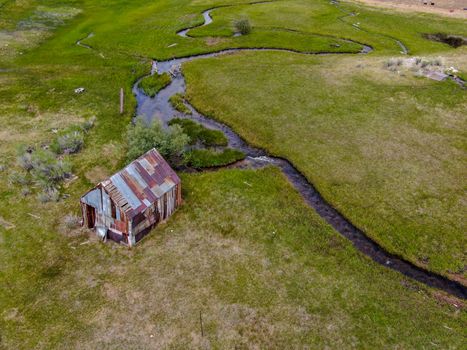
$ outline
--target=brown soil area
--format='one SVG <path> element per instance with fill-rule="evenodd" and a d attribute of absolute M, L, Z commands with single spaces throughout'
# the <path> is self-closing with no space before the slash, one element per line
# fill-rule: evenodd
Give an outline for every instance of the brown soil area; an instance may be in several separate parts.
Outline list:
<path fill-rule="evenodd" d="M 379 6 L 404 11 L 411 11 L 433 13 L 441 15 L 462 18 L 467 18 L 467 10 L 463 10 L 467 7 L 467 0 L 350 0 L 350 1 L 363 3 L 375 6 Z M 433 1 L 434 5 L 430 5 Z M 425 1 L 427 5 L 424 4 Z"/>

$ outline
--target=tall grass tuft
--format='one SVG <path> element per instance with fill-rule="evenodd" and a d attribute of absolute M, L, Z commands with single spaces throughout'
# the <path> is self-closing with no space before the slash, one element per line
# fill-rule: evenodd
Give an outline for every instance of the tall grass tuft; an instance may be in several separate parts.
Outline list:
<path fill-rule="evenodd" d="M 243 34 L 241 35 L 246 35 L 250 33 L 252 29 L 251 25 L 248 19 L 244 18 L 244 19 L 235 20 L 234 25 L 236 32 Z"/>

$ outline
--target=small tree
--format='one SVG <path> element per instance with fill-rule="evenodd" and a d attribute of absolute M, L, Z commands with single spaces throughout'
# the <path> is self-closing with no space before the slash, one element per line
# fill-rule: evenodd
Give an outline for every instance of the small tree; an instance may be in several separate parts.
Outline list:
<path fill-rule="evenodd" d="M 248 19 L 246 18 L 242 19 L 240 19 L 235 21 L 234 24 L 235 30 L 243 35 L 246 35 L 250 33 L 252 29 L 251 25 Z"/>
<path fill-rule="evenodd" d="M 149 126 L 141 117 L 138 117 L 133 125 L 130 125 L 127 130 L 128 151 L 127 156 L 128 161 L 131 161 L 135 159 L 153 148 L 157 149 L 161 155 L 174 165 L 179 164 L 189 140 L 189 137 L 183 133 L 182 129 L 179 125 L 174 125 L 164 129 L 161 122 L 155 119 Z"/>

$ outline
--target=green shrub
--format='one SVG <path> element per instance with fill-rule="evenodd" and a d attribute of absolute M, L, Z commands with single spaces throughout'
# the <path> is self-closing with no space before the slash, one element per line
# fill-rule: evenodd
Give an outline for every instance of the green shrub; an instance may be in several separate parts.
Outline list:
<path fill-rule="evenodd" d="M 169 100 L 174 109 L 184 114 L 186 114 L 191 115 L 192 113 L 190 109 L 184 104 L 184 99 L 182 94 L 180 93 L 174 94 L 176 95 L 171 96 Z"/>
<path fill-rule="evenodd" d="M 225 146 L 228 144 L 228 140 L 224 133 L 220 131 L 216 130 L 209 129 L 200 124 L 188 119 L 180 118 L 173 118 L 169 123 L 169 125 L 179 125 L 183 130 L 183 132 L 189 136 L 191 144 L 195 144 L 200 141 L 204 146 L 210 147 L 215 146 Z"/>
<path fill-rule="evenodd" d="M 81 218 L 78 216 L 71 214 L 67 214 L 63 219 L 63 223 L 66 228 L 70 230 L 73 229 L 78 228 L 80 225 L 81 227 Z"/>
<path fill-rule="evenodd" d="M 24 186 L 21 190 L 21 194 L 25 197 L 31 194 L 31 192 L 30 188 L 25 186 L 25 188 Z"/>
<path fill-rule="evenodd" d="M 173 165 L 178 165 L 182 158 L 185 149 L 189 141 L 189 137 L 185 134 L 179 125 L 174 125 L 170 126 L 165 130 L 159 120 L 154 120 L 149 126 L 139 116 L 134 124 L 130 124 L 127 130 L 127 137 L 128 147 L 127 158 L 130 162 L 153 148 L 156 148 L 162 156 L 168 160 Z"/>
<path fill-rule="evenodd" d="M 88 133 L 90 129 L 94 126 L 96 118 L 93 117 L 86 120 L 82 123 L 78 125 L 73 125 L 62 131 L 52 142 L 50 146 L 51 150 L 57 154 L 71 154 L 79 152 L 82 148 L 84 144 L 84 134 Z"/>
<path fill-rule="evenodd" d="M 228 148 L 220 152 L 218 152 L 211 150 L 201 149 L 197 150 L 193 150 L 186 153 L 186 161 L 187 165 L 191 166 L 198 169 L 212 167 L 216 167 L 228 165 L 245 158 L 245 154 L 238 150 Z"/>
<path fill-rule="evenodd" d="M 139 86 L 147 96 L 154 97 L 159 91 L 165 87 L 170 84 L 171 80 L 170 75 L 167 73 L 160 74 L 162 75 L 156 74 L 145 77 L 140 82 Z"/>
<path fill-rule="evenodd" d="M 252 29 L 251 25 L 248 19 L 244 18 L 244 19 L 235 20 L 234 25 L 236 32 L 243 34 L 241 35 L 246 35 L 250 33 Z"/>
<path fill-rule="evenodd" d="M 22 168 L 27 171 L 30 171 L 32 168 L 32 155 L 30 152 L 24 151 L 25 152 L 17 156 L 17 164 Z"/>

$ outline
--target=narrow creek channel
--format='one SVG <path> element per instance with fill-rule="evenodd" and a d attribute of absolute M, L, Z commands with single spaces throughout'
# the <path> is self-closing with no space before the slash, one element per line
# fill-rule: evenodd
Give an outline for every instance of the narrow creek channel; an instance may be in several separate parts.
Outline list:
<path fill-rule="evenodd" d="M 401 273 L 428 286 L 440 289 L 448 293 L 463 299 L 467 299 L 467 289 L 460 283 L 416 266 L 410 262 L 388 252 L 351 223 L 347 218 L 326 201 L 304 175 L 299 172 L 288 160 L 270 155 L 264 150 L 253 147 L 226 125 L 202 115 L 187 103 L 192 113 L 191 115 L 182 114 L 174 109 L 168 99 L 175 94 L 180 93 L 184 94 L 186 90 L 185 78 L 179 69 L 184 62 L 227 54 L 240 51 L 265 50 L 269 49 L 231 49 L 214 53 L 169 60 L 167 61 L 154 62 L 151 74 L 172 73 L 172 81 L 167 87 L 163 89 L 153 98 L 147 97 L 138 87 L 139 79 L 132 88 L 136 97 L 137 103 L 136 115 L 141 116 L 149 121 L 157 117 L 165 124 L 174 117 L 189 118 L 203 125 L 208 128 L 222 131 L 228 137 L 229 147 L 237 149 L 244 152 L 251 167 L 256 168 L 268 165 L 276 166 L 281 169 L 290 182 L 301 195 L 309 206 L 311 207 L 338 232 L 351 241 L 358 250 L 378 263 Z"/>

